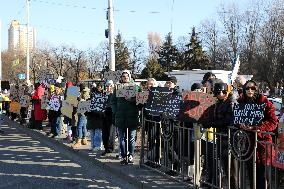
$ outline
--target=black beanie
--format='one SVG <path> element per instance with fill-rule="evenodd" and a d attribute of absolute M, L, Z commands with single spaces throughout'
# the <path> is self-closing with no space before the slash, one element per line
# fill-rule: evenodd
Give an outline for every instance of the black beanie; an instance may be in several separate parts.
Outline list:
<path fill-rule="evenodd" d="M 175 76 L 171 76 L 167 78 L 167 81 L 171 81 L 172 83 L 177 84 L 177 80 Z"/>

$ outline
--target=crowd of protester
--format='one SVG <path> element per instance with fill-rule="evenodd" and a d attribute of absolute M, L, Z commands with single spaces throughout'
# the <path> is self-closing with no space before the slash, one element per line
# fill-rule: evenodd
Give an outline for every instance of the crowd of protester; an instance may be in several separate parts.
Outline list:
<path fill-rule="evenodd" d="M 6 91 L 2 93 L 2 107 L 6 114 L 13 120 L 19 119 L 21 124 L 27 126 L 32 129 L 43 130 L 43 122 L 48 119 L 48 125 L 51 129 L 47 135 L 54 138 L 62 138 L 63 132 L 66 132 L 66 140 L 71 143 L 73 148 L 78 148 L 82 145 L 88 145 L 87 134 L 88 130 L 90 133 L 90 150 L 95 151 L 103 150 L 102 157 L 115 151 L 115 139 L 118 135 L 119 147 L 119 153 L 122 165 L 133 164 L 134 160 L 134 153 L 137 130 L 142 114 L 146 120 L 161 122 L 161 117 L 150 115 L 143 109 L 145 105 L 137 105 L 135 97 L 128 98 L 124 97 L 117 97 L 115 84 L 111 79 L 104 82 L 95 83 L 89 88 L 83 83 L 77 85 L 79 89 L 80 94 L 77 98 L 78 102 L 92 99 L 93 95 L 100 94 L 106 96 L 107 100 L 106 106 L 103 112 L 90 111 L 85 113 L 77 113 L 77 108 L 73 106 L 72 117 L 63 116 L 60 107 L 51 109 L 43 109 L 41 105 L 42 98 L 45 94 L 48 100 L 57 100 L 61 106 L 66 97 L 68 87 L 74 85 L 70 82 L 52 82 L 47 84 L 39 83 L 35 83 L 32 91 L 28 86 L 24 85 L 24 94 L 29 96 L 31 100 L 31 110 L 29 114 L 29 107 L 21 107 L 19 113 L 10 112 L 9 104 L 14 101 L 20 102 L 20 97 Z M 271 102 L 263 95 L 259 93 L 257 83 L 252 80 L 245 81 L 242 77 L 237 78 L 233 85 L 229 85 L 220 80 L 213 74 L 209 72 L 205 74 L 201 83 L 194 83 L 191 88 L 191 91 L 202 92 L 214 95 L 217 99 L 215 106 L 214 116 L 212 114 L 212 121 L 202 125 L 204 129 L 214 128 L 219 133 L 227 134 L 233 113 L 233 104 L 237 102 L 244 103 L 266 103 L 263 121 L 258 125 L 239 125 L 240 128 L 247 131 L 253 130 L 268 131 L 275 131 L 277 124 L 277 119 L 274 112 L 275 110 Z M 257 161 L 256 168 L 257 178 L 256 188 L 264 188 L 266 179 L 265 175 L 269 169 L 265 169 L 275 157 L 275 153 L 273 147 L 270 155 L 265 154 L 265 146 L 257 145 Z M 217 185 L 214 171 L 213 143 L 206 146 L 206 157 L 204 162 L 202 175 L 205 181 Z M 144 126 L 147 133 L 154 133 L 155 142 L 148 138 L 148 147 L 150 151 L 154 149 L 153 161 L 158 162 L 160 158 L 158 151 L 161 148 L 159 140 L 161 131 L 154 129 L 153 122 L 146 122 Z M 218 158 L 222 159 L 223 164 L 220 166 L 224 171 L 224 175 L 228 178 L 228 146 L 229 142 L 227 139 L 217 140 L 217 146 L 221 148 L 222 152 Z M 178 81 L 173 75 L 167 79 L 165 86 L 171 90 L 174 95 L 182 95 L 177 85 Z M 137 86 L 135 91 L 148 90 L 158 86 L 157 81 L 153 78 L 149 78 L 145 86 Z M 132 83 L 134 82 L 129 71 L 122 71 L 119 83 Z M 269 134 L 257 133 L 258 140 L 266 142 L 272 142 L 272 138 Z M 238 165 L 232 162 L 232 184 L 238 185 L 236 180 Z M 194 145 L 192 141 L 187 141 L 185 145 L 191 145 L 190 151 L 185 152 L 193 162 Z M 253 178 L 250 166 L 252 165 L 252 157 L 248 162 L 249 178 L 251 182 Z M 178 162 L 178 155 L 174 155 L 173 161 Z M 178 148 L 178 142 L 174 140 L 174 148 Z M 185 127 L 192 128 L 192 124 L 187 123 Z M 177 169 L 178 164 L 174 164 L 173 170 Z M 65 124 L 67 129 L 62 129 Z M 173 153 L 178 150 L 174 149 Z M 189 166 L 193 164 L 189 162 Z"/>

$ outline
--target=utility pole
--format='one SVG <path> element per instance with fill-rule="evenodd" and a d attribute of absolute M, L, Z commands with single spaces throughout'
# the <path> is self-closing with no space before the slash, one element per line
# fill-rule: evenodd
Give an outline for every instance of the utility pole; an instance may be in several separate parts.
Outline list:
<path fill-rule="evenodd" d="M 1 23 L 2 24 L 0 19 L 0 81 L 2 81 L 2 57 L 1 53 L 2 49 L 1 46 L 2 40 L 1 42 L 2 31 L 2 27 Z M 0 90 L 1 88 L 1 82 L 0 84 Z"/>
<path fill-rule="evenodd" d="M 26 58 L 26 80 L 27 84 L 30 84 L 29 70 L 30 64 L 30 49 L 29 40 L 30 42 L 29 37 L 29 6 L 30 0 L 26 0 L 27 12 L 27 43 Z"/>
<path fill-rule="evenodd" d="M 108 22 L 108 29 L 109 47 L 109 69 L 113 71 L 115 71 L 115 57 L 114 40 L 114 26 L 113 9 L 113 0 L 108 0 L 108 12 L 107 16 Z"/>

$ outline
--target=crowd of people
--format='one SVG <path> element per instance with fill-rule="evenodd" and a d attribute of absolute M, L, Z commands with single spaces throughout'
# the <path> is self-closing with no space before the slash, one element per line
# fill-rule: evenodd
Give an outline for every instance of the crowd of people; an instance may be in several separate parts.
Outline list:
<path fill-rule="evenodd" d="M 161 121 L 160 117 L 148 114 L 144 109 L 145 104 L 136 105 L 136 97 L 117 97 L 116 83 L 110 80 L 100 83 L 94 83 L 90 89 L 83 83 L 78 84 L 80 94 L 77 98 L 78 102 L 86 101 L 99 94 L 103 96 L 107 99 L 104 111 L 98 112 L 93 110 L 83 113 L 77 113 L 77 107 L 73 106 L 72 117 L 68 117 L 62 114 L 61 109 L 62 103 L 66 98 L 68 87 L 74 85 L 70 82 L 52 83 L 46 84 L 36 83 L 33 90 L 24 84 L 24 94 L 29 96 L 31 100 L 32 108 L 29 118 L 29 106 L 21 107 L 18 113 L 9 111 L 10 109 L 9 104 L 14 101 L 20 102 L 20 96 L 10 93 L 10 100 L 4 99 L 7 98 L 7 94 L 2 93 L 2 106 L 5 111 L 7 116 L 14 120 L 19 118 L 22 125 L 27 125 L 32 129 L 43 130 L 43 121 L 48 120 L 48 124 L 51 128 L 49 133 L 47 133 L 50 137 L 61 138 L 63 125 L 67 125 L 67 140 L 71 143 L 73 148 L 77 148 L 88 144 L 87 135 L 87 129 L 91 134 L 91 150 L 96 151 L 104 149 L 103 156 L 114 151 L 115 145 L 115 139 L 118 135 L 119 143 L 119 151 L 122 165 L 133 164 L 137 128 L 141 119 L 141 114 L 148 120 Z M 232 86 L 216 78 L 214 74 L 209 72 L 205 74 L 201 83 L 194 83 L 191 88 L 192 91 L 208 93 L 214 95 L 217 99 L 212 117 L 212 121 L 207 123 L 203 123 L 202 128 L 215 128 L 216 132 L 227 134 L 233 115 L 233 104 L 237 102 L 242 103 L 266 103 L 262 122 L 258 125 L 249 125 L 241 124 L 238 128 L 248 131 L 255 130 L 269 132 L 274 131 L 277 126 L 277 119 L 274 112 L 275 110 L 272 103 L 263 95 L 259 93 L 257 83 L 252 80 L 245 81 L 243 77 L 238 77 Z M 260 133 L 257 134 L 258 141 L 265 142 L 257 146 L 256 183 L 256 188 L 265 188 L 266 175 L 270 169 L 265 167 L 269 166 L 275 157 L 275 153 L 274 148 L 266 148 L 265 143 L 272 142 L 272 137 L 268 134 Z M 204 164 L 203 179 L 207 182 L 217 185 L 216 180 L 216 176 L 213 171 L 214 169 L 213 145 L 207 146 L 206 157 Z M 228 178 L 228 148 L 229 141 L 225 139 L 221 140 L 217 139 L 217 147 L 223 149 L 218 158 L 223 160 L 221 166 Z M 170 76 L 167 80 L 164 87 L 169 88 L 174 95 L 181 95 L 177 83 L 176 77 Z M 136 85 L 135 91 L 148 90 L 158 86 L 157 81 L 153 78 L 149 78 L 145 86 L 140 86 Z M 123 84 L 128 83 L 133 83 L 130 72 L 126 70 L 121 74 L 119 83 Z M 52 107 L 42 108 L 42 97 L 46 95 L 49 102 L 57 101 L 60 107 Z M 145 133 L 153 133 L 152 123 L 146 121 L 144 126 L 147 132 Z M 154 142 L 148 138 L 149 149 L 160 142 Z M 160 140 L 160 131 L 154 130 L 156 140 Z M 252 169 L 248 167 L 250 181 L 253 181 Z M 237 177 L 237 165 L 235 164 L 232 176 Z M 158 153 L 155 153 L 154 161 L 159 161 Z M 233 178 L 234 188 L 237 188 L 238 182 Z M 247 164 L 249 166 L 253 165 L 251 157 Z M 162 146 L 156 146 L 156 151 Z M 191 141 L 186 142 L 193 146 Z M 192 150 L 186 153 L 195 153 Z M 249 135 L 253 141 L 253 136 Z M 28 123 L 25 121 L 29 119 Z"/>

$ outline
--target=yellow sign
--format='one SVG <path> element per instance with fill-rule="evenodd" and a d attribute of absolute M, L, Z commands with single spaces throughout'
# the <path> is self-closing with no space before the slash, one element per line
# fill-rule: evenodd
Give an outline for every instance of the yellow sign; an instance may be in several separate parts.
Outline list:
<path fill-rule="evenodd" d="M 10 105 L 9 110 L 10 112 L 20 114 L 21 104 L 17 102 L 11 102 Z"/>
<path fill-rule="evenodd" d="M 61 113 L 66 116 L 70 118 L 72 118 L 73 108 L 73 106 L 65 100 L 63 101 L 62 102 Z"/>

